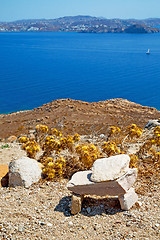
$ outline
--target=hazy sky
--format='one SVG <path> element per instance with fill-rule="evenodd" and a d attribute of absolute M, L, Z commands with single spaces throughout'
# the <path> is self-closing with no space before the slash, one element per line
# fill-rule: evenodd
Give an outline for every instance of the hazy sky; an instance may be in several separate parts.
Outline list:
<path fill-rule="evenodd" d="M 86 15 L 110 18 L 136 18 L 140 19 L 154 17 L 160 17 L 160 0 L 0 0 L 0 21 L 10 21 L 22 19 L 30 19 L 47 18 L 45 19 L 56 18 L 65 16 Z"/>

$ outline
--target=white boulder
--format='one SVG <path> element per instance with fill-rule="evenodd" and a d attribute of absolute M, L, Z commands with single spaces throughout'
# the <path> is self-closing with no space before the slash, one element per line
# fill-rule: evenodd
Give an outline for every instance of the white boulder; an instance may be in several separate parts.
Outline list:
<path fill-rule="evenodd" d="M 27 157 L 23 157 L 17 160 L 14 160 L 9 163 L 9 187 L 21 186 L 28 187 L 33 184 L 33 183 L 38 182 L 41 177 L 42 170 L 40 168 L 37 161 L 33 159 Z"/>
<path fill-rule="evenodd" d="M 153 128 L 157 126 L 160 126 L 160 120 L 149 120 L 147 124 L 145 125 L 145 129 L 151 130 L 149 129 Z"/>
<path fill-rule="evenodd" d="M 119 154 L 121 155 L 112 156 L 108 158 L 97 159 L 94 163 L 91 170 L 92 170 L 91 180 L 94 182 L 98 182 L 109 181 L 114 180 L 119 178 L 123 175 L 129 170 L 129 166 L 130 158 L 128 155 L 124 154 Z"/>

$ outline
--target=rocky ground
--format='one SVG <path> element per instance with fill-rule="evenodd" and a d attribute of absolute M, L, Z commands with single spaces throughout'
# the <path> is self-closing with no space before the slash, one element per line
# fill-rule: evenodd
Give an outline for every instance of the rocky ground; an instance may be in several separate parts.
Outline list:
<path fill-rule="evenodd" d="M 147 192 L 145 196 L 139 195 L 139 201 L 143 204 L 140 208 L 137 206 L 132 207 L 129 211 L 121 211 L 117 200 L 101 199 L 101 200 L 85 198 L 82 210 L 78 215 L 71 216 L 70 209 L 71 198 L 70 193 L 66 188 L 67 181 L 63 181 L 59 183 L 51 182 L 37 184 L 27 189 L 21 188 L 10 189 L 6 188 L 0 188 L 0 209 L 1 213 L 0 218 L 0 239 L 43 239 L 47 240 L 54 239 L 62 239 L 66 240 L 75 239 L 133 239 L 141 239 L 145 240 L 149 239 L 158 240 L 160 236 L 160 215 L 159 204 L 160 206 L 159 193 L 155 190 L 152 194 Z"/>
<path fill-rule="evenodd" d="M 153 182 L 149 190 L 142 193 L 139 190 L 143 183 L 143 179 L 138 179 L 135 186 L 140 201 L 128 211 L 122 211 L 117 198 L 99 198 L 86 196 L 83 203 L 82 210 L 79 214 L 73 216 L 70 212 L 71 200 L 71 194 L 66 187 L 68 180 L 63 180 L 59 182 L 44 182 L 42 181 L 27 188 L 18 187 L 14 188 L 10 188 L 0 187 L 0 239 L 41 239 L 45 240 L 56 239 L 93 239 L 98 240 L 126 239 L 149 240 L 160 239 L 160 201 L 159 197 L 160 193 L 160 178 Z M 63 129 L 69 127 L 70 131 L 74 125 L 73 131 L 80 132 L 86 129 L 92 130 L 92 126 L 97 127 L 97 131 L 106 125 L 124 124 L 135 123 L 143 128 L 149 119 L 160 119 L 160 112 L 153 108 L 144 107 L 124 100 L 115 99 L 97 103 L 90 104 L 78 101 L 70 100 L 58 100 L 35 110 L 31 111 L 15 113 L 7 115 L 0 115 L 0 137 L 4 140 L 0 142 L 0 169 L 2 169 L 2 165 L 8 164 L 11 160 L 16 159 L 26 154 L 20 147 L 19 143 L 15 143 L 8 142 L 4 139 L 11 135 L 16 135 L 20 134 L 20 129 L 25 132 L 29 129 L 33 129 L 36 124 L 41 123 L 49 125 L 63 124 Z M 134 151 L 134 145 L 129 151 Z"/>

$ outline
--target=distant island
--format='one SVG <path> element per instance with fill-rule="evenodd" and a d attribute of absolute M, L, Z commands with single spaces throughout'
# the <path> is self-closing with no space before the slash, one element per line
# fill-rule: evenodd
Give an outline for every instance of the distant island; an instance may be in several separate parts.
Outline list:
<path fill-rule="evenodd" d="M 12 22 L 0 22 L 0 32 L 18 32 L 41 31 L 58 31 L 70 32 L 93 33 L 155 33 L 160 32 L 160 18 L 153 18 L 141 20 L 133 19 L 110 19 L 102 18 L 87 16 L 69 16 L 53 19 L 40 19 L 20 20 Z"/>

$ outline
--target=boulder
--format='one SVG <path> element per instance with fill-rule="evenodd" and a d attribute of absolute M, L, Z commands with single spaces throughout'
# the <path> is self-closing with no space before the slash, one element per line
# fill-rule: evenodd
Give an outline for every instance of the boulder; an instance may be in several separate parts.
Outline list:
<path fill-rule="evenodd" d="M 105 195 L 115 196 L 124 195 L 132 186 L 135 182 L 137 177 L 137 169 L 135 168 L 133 169 L 129 169 L 128 172 L 119 178 L 113 181 L 98 182 L 98 183 L 91 181 L 92 171 L 81 171 L 74 174 L 71 179 L 68 183 L 67 186 L 69 190 L 76 194 L 83 195 L 88 195 L 107 196 Z"/>
<path fill-rule="evenodd" d="M 149 120 L 144 129 L 146 129 L 151 130 L 149 129 L 153 128 L 157 126 L 160 126 L 160 120 Z"/>
<path fill-rule="evenodd" d="M 128 155 L 124 154 L 119 154 L 121 155 L 112 156 L 108 158 L 105 158 L 97 159 L 94 163 L 91 170 L 92 170 L 91 180 L 95 182 L 98 182 L 109 181 L 117 179 L 123 175 L 129 170 L 129 166 L 130 158 Z"/>
<path fill-rule="evenodd" d="M 33 159 L 31 159 L 27 157 L 23 157 L 17 160 L 14 160 L 9 163 L 9 187 L 21 186 L 28 187 L 32 184 L 36 182 L 38 182 L 41 177 L 42 170 L 40 168 L 37 161 Z"/>
<path fill-rule="evenodd" d="M 8 186 L 8 165 L 0 165 L 0 188 L 1 186 L 4 187 Z"/>

